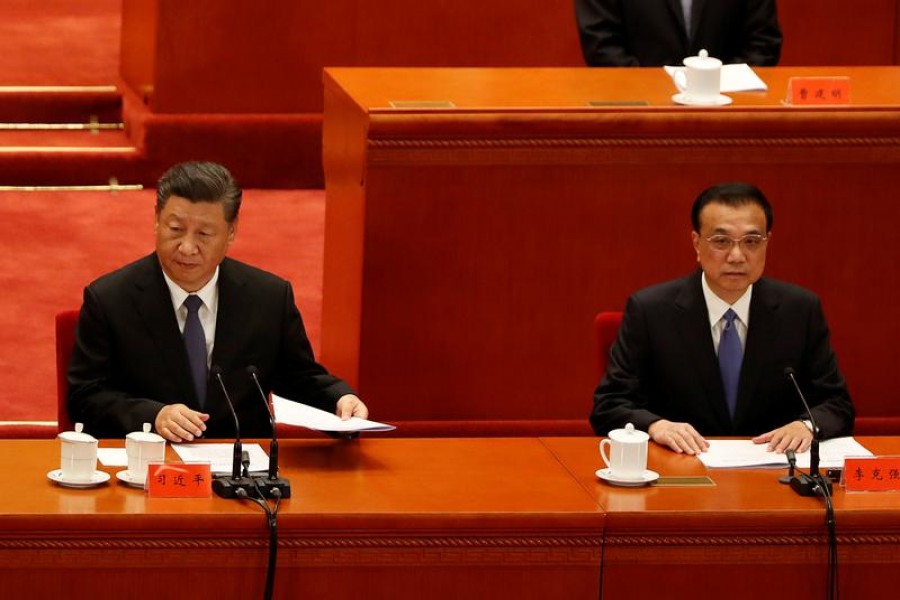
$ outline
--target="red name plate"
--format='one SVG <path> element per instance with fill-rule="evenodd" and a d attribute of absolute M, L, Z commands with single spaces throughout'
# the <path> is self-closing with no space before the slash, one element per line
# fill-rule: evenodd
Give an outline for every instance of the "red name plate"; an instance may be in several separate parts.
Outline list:
<path fill-rule="evenodd" d="M 850 77 L 793 77 L 789 79 L 787 99 L 787 104 L 800 105 L 838 105 L 850 103 Z"/>
<path fill-rule="evenodd" d="M 149 463 L 148 468 L 148 493 L 150 497 L 211 497 L 211 475 L 209 463 L 178 463 L 174 464 L 158 463 Z"/>
<path fill-rule="evenodd" d="M 870 457 L 866 458 L 847 458 L 845 461 L 843 475 L 846 491 L 871 491 L 894 490 L 900 489 L 900 457 Z"/>

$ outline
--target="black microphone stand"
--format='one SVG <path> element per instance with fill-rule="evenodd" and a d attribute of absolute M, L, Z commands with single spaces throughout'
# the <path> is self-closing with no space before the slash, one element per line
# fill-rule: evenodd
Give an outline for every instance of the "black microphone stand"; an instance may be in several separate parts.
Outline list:
<path fill-rule="evenodd" d="M 253 380 L 269 416 L 272 432 L 270 443 L 268 478 L 256 478 L 259 487 L 266 498 L 291 498 L 291 486 L 288 479 L 280 477 L 278 464 L 279 458 L 275 419 L 258 377 L 259 370 L 251 364 L 246 370 Z M 273 493 L 276 488 L 280 491 L 277 496 Z"/>
<path fill-rule="evenodd" d="M 787 474 L 779 479 L 779 483 L 786 484 L 790 484 L 793 479 L 795 475 L 796 461 L 796 454 L 794 450 L 787 450 L 785 454 L 787 458 L 789 466 L 789 470 Z"/>
<path fill-rule="evenodd" d="M 830 495 L 832 488 L 831 481 L 821 475 L 819 468 L 820 460 L 820 449 L 819 444 L 820 432 L 810 408 L 797 382 L 793 369 L 789 367 L 785 370 L 785 375 L 792 383 L 804 407 L 812 428 L 813 438 L 810 448 L 810 464 L 809 473 L 799 473 L 790 480 L 790 486 L 799 496 L 821 496 Z"/>
<path fill-rule="evenodd" d="M 210 371 L 218 382 L 233 416 L 235 424 L 235 436 L 232 471 L 231 475 L 220 475 L 213 478 L 212 487 L 214 493 L 223 498 L 230 499 L 239 498 L 238 490 L 248 491 L 254 489 L 253 480 L 242 473 L 242 459 L 244 454 L 240 435 L 239 420 L 223 381 L 221 368 L 214 365 Z"/>

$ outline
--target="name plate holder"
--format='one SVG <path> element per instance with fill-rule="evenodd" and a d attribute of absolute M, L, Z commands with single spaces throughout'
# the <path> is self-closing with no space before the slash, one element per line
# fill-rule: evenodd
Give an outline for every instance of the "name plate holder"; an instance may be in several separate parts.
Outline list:
<path fill-rule="evenodd" d="M 785 104 L 790 105 L 845 105 L 850 104 L 850 78 L 845 76 L 836 76 L 834 77 L 793 77 L 789 78 Z"/>
<path fill-rule="evenodd" d="M 452 101 L 444 100 L 393 100 L 389 102 L 389 107 L 396 109 L 431 109 L 435 110 L 456 108 L 456 105 Z"/>
<path fill-rule="evenodd" d="M 847 491 L 895 491 L 900 490 L 900 456 L 889 456 L 887 457 L 870 457 L 846 458 L 843 471 L 843 485 Z"/>
<path fill-rule="evenodd" d="M 212 494 L 211 484 L 212 480 L 210 463 L 176 463 L 152 462 L 148 465 L 147 490 L 149 497 L 166 498 L 209 498 Z"/>

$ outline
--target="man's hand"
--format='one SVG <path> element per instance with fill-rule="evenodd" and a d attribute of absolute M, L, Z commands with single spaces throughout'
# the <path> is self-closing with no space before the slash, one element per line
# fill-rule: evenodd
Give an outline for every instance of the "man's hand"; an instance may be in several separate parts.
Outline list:
<path fill-rule="evenodd" d="M 752 441 L 756 444 L 768 443 L 767 451 L 773 451 L 777 453 L 783 453 L 789 450 L 794 450 L 798 452 L 803 452 L 809 449 L 813 439 L 813 435 L 809 428 L 801 421 L 794 421 L 782 427 L 756 437 Z"/>
<path fill-rule="evenodd" d="M 209 420 L 209 415 L 195 411 L 183 404 L 174 404 L 164 406 L 157 415 L 155 421 L 155 429 L 157 433 L 169 441 L 175 443 L 193 441 L 195 437 L 199 437 L 206 430 L 205 421 Z"/>
<path fill-rule="evenodd" d="M 691 455 L 695 455 L 708 450 L 709 444 L 689 423 L 672 422 L 664 419 L 652 423 L 647 430 L 653 441 L 676 452 Z"/>
<path fill-rule="evenodd" d="M 351 394 L 343 395 L 338 401 L 335 414 L 343 420 L 346 420 L 352 417 L 367 418 L 369 413 L 365 404 L 355 395 Z"/>

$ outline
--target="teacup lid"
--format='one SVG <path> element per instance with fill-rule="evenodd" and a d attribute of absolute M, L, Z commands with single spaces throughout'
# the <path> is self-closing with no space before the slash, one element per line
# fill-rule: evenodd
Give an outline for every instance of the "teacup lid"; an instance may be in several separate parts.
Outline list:
<path fill-rule="evenodd" d="M 697 56 L 688 57 L 683 60 L 683 64 L 691 69 L 710 70 L 720 69 L 722 66 L 722 61 L 713 57 L 710 57 L 706 49 L 701 49 Z"/>
<path fill-rule="evenodd" d="M 615 441 L 627 443 L 641 443 L 649 440 L 649 435 L 645 432 L 636 429 L 632 423 L 627 423 L 623 429 L 617 429 L 609 432 L 609 438 Z"/>
<path fill-rule="evenodd" d="M 138 431 L 127 434 L 126 438 L 136 442 L 159 443 L 164 443 L 165 439 L 157 434 L 151 432 L 152 427 L 150 423 L 143 423 L 142 427 L 142 431 Z"/>
<path fill-rule="evenodd" d="M 85 443 L 93 443 L 98 441 L 95 438 L 89 434 L 83 432 L 83 423 L 74 423 L 74 431 L 59 432 L 58 438 L 66 442 Z"/>

